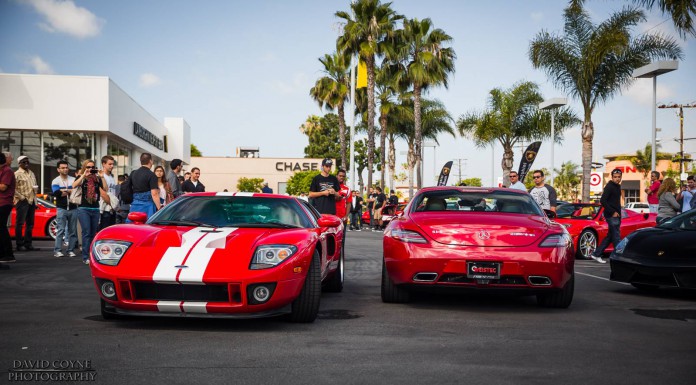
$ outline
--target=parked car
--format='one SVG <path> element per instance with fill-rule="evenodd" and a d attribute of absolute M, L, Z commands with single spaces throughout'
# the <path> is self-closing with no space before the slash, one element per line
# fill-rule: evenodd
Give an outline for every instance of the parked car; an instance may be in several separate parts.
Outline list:
<path fill-rule="evenodd" d="M 602 241 L 608 235 L 608 226 L 603 215 L 603 210 L 602 205 L 586 203 L 575 203 L 558 206 L 557 208 L 555 221 L 564 225 L 573 239 L 573 243 L 577 252 L 577 257 L 581 259 L 590 259 L 590 256 Z M 622 216 L 620 232 L 622 238 L 634 231 L 641 228 L 652 227 L 656 225 L 656 214 L 643 214 L 630 210 L 622 209 Z M 608 253 L 614 249 L 612 244 L 604 251 Z"/>
<path fill-rule="evenodd" d="M 406 205 L 407 204 L 403 202 L 396 205 L 391 205 L 389 204 L 385 205 L 382 211 L 382 217 L 383 225 L 386 227 L 393 218 L 403 213 L 403 210 Z M 367 210 L 362 213 L 361 217 L 362 227 L 370 227 L 370 214 Z"/>
<path fill-rule="evenodd" d="M 670 287 L 686 289 L 696 289 L 696 210 L 691 210 L 674 217 L 653 228 L 649 228 L 636 231 L 623 238 L 610 257 L 611 274 L 610 278 L 615 281 L 626 282 L 641 290 L 653 290 L 663 287 Z"/>
<path fill-rule="evenodd" d="M 32 232 L 32 238 L 50 238 L 55 240 L 57 233 L 57 223 L 56 219 L 57 213 L 57 209 L 55 205 L 46 200 L 37 197 L 37 202 L 34 219 L 34 226 Z M 9 232 L 11 237 L 15 238 L 16 213 L 16 209 L 13 207 L 10 217 L 10 221 Z"/>
<path fill-rule="evenodd" d="M 574 290 L 574 252 L 570 236 L 563 226 L 550 220 L 528 194 L 522 191 L 500 188 L 448 187 L 430 187 L 419 190 L 402 215 L 391 221 L 383 236 L 383 260 L 381 294 L 383 302 L 408 302 L 412 290 L 440 288 L 465 291 L 469 289 L 486 290 L 504 289 L 535 296 L 540 306 L 566 308 L 571 304 Z"/>
<path fill-rule="evenodd" d="M 644 202 L 630 202 L 625 205 L 624 208 L 630 210 L 640 213 L 650 213 L 649 207 L 648 203 Z"/>
<path fill-rule="evenodd" d="M 313 322 L 318 314 L 321 290 L 341 292 L 344 279 L 344 259 L 342 246 L 343 222 L 335 215 L 321 215 L 305 201 L 290 196 L 242 193 L 196 193 L 181 196 L 148 219 L 144 213 L 131 212 L 128 217 L 134 224 L 114 225 L 100 231 L 92 244 L 90 262 L 93 279 L 100 298 L 102 314 L 105 319 L 126 315 L 250 318 L 287 314 L 292 322 Z"/>

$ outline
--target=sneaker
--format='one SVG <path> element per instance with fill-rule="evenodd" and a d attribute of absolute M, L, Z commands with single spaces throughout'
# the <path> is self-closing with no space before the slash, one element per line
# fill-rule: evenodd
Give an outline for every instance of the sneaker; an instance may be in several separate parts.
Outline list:
<path fill-rule="evenodd" d="M 0 263 L 12 263 L 16 262 L 16 259 L 12 256 L 8 257 L 6 257 L 0 258 Z"/>
<path fill-rule="evenodd" d="M 591 254 L 591 258 L 597 262 L 603 264 L 607 263 L 605 262 L 607 261 L 602 258 L 603 257 L 599 257 L 592 255 Z"/>
<path fill-rule="evenodd" d="M 63 253 L 59 251 L 59 252 L 54 253 L 54 257 L 58 258 L 63 257 L 64 257 L 64 254 Z"/>
<path fill-rule="evenodd" d="M 357 231 L 361 231 L 361 229 L 359 228 L 357 229 L 355 230 Z"/>
<path fill-rule="evenodd" d="M 83 262 L 85 265 L 89 265 L 90 264 L 90 260 L 88 258 L 87 260 L 83 260 Z"/>
<path fill-rule="evenodd" d="M 72 258 L 77 256 L 76 255 L 74 252 L 70 251 L 68 254 L 68 257 Z"/>

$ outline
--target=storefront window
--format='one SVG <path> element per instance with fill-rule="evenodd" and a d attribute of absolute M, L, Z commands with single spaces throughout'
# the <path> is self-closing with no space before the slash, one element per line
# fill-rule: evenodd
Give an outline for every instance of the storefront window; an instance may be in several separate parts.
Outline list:
<path fill-rule="evenodd" d="M 13 157 L 11 168 L 16 171 L 18 167 L 17 158 L 21 155 L 29 156 L 30 166 L 30 170 L 40 179 L 41 175 L 41 145 L 39 132 L 33 131 L 0 131 L 0 151 L 10 151 Z M 37 182 L 40 183 L 39 179 Z"/>
<path fill-rule="evenodd" d="M 44 150 L 44 168 L 43 179 L 44 193 L 50 193 L 51 187 L 51 181 L 58 176 L 57 167 L 58 160 L 67 160 L 71 175 L 74 175 L 75 171 L 81 167 L 83 161 L 87 159 L 91 159 L 93 152 L 94 134 L 88 133 L 67 133 L 43 132 Z"/>
<path fill-rule="evenodd" d="M 127 146 L 113 140 L 109 137 L 107 148 L 107 154 L 113 156 L 115 161 L 115 164 L 113 172 L 114 175 L 123 175 L 131 172 L 130 157 L 130 150 Z"/>

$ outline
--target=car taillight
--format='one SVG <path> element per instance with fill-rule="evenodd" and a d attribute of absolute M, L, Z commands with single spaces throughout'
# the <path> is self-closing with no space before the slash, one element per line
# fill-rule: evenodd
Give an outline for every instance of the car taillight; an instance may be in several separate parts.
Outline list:
<path fill-rule="evenodd" d="M 392 229 L 390 235 L 393 238 L 406 243 L 421 243 L 423 244 L 428 242 L 422 235 L 415 231 L 399 229 Z"/>
<path fill-rule="evenodd" d="M 547 237 L 540 243 L 539 247 L 568 247 L 571 243 L 570 237 L 566 234 L 554 234 Z"/>

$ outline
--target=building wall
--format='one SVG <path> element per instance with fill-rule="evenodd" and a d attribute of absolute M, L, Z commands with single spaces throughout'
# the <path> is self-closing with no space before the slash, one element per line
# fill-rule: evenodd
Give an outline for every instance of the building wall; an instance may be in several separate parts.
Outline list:
<path fill-rule="evenodd" d="M 190 171 L 194 166 L 201 169 L 200 181 L 206 186 L 206 191 L 222 191 L 226 189 L 231 192 L 237 191 L 237 185 L 239 178 L 261 178 L 268 182 L 274 193 L 282 192 L 281 187 L 296 171 L 320 170 L 322 159 L 310 158 L 247 158 L 225 157 L 191 157 L 191 164 L 185 167 L 185 171 Z"/>
<path fill-rule="evenodd" d="M 616 168 L 620 168 L 623 172 L 622 179 L 622 185 L 623 195 L 625 196 L 629 186 L 639 186 L 639 202 L 647 202 L 647 194 L 643 191 L 649 184 L 649 173 L 647 177 L 645 177 L 642 172 L 638 171 L 632 163 L 628 160 L 615 160 L 607 162 L 607 163 L 604 169 L 603 178 L 604 176 L 604 186 L 610 179 L 610 172 Z M 662 176 L 673 164 L 670 160 L 656 160 L 656 170 L 660 172 Z M 635 201 L 632 199 L 625 199 L 627 204 L 630 201 Z"/>

